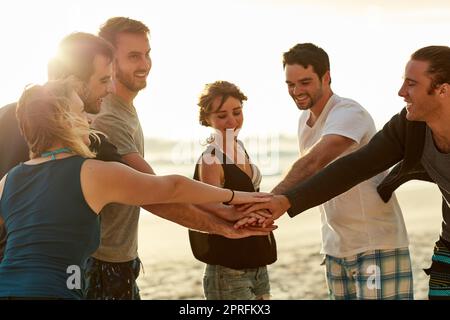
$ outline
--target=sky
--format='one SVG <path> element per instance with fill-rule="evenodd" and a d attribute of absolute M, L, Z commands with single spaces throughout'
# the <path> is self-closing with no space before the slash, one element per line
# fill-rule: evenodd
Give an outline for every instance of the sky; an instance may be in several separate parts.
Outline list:
<path fill-rule="evenodd" d="M 450 15 L 450 1 L 430 0 L 423 1 L 383 0 L 373 1 L 325 0 L 311 1 L 277 0 L 230 0 L 226 1 L 180 0 L 148 1 L 83 0 L 75 2 L 45 0 L 35 1 L 17 1 L 0 4 L 0 40 L 2 44 L 0 54 L 0 106 L 17 100 L 26 84 L 46 82 L 46 63 L 55 52 L 58 42 L 66 35 L 75 31 L 96 33 L 100 25 L 112 16 L 125 16 L 142 21 L 150 27 L 153 66 L 148 81 L 148 87 L 139 93 L 135 102 L 146 137 L 184 140 L 206 137 L 210 130 L 199 125 L 196 101 L 205 83 L 223 79 L 237 84 L 248 97 L 244 107 L 245 122 L 240 136 L 254 136 L 270 134 L 296 135 L 299 112 L 287 93 L 281 59 L 282 53 L 297 43 L 312 42 L 326 50 L 330 57 L 332 88 L 336 94 L 356 100 L 371 113 L 378 128 L 405 105 L 397 93 L 401 85 L 405 65 L 412 52 L 426 45 L 449 45 Z"/>

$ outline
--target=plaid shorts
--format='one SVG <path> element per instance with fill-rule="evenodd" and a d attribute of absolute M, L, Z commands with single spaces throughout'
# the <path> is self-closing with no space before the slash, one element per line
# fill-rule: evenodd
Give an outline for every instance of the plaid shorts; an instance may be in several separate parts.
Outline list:
<path fill-rule="evenodd" d="M 91 257 L 88 258 L 84 272 L 84 285 L 83 289 L 84 299 L 95 300 L 140 300 L 139 289 L 136 280 L 139 275 L 141 262 L 139 258 L 128 262 L 120 263 L 105 262 Z"/>
<path fill-rule="evenodd" d="M 434 253 L 432 259 L 432 264 L 429 269 L 423 270 L 430 276 L 429 285 L 429 300 L 450 300 L 450 243 L 441 238 L 440 240 L 436 242 L 434 249 Z"/>
<path fill-rule="evenodd" d="M 413 299 L 413 281 L 410 256 L 408 247 L 389 250 L 371 250 L 355 255 L 343 258 L 338 258 L 326 255 L 325 260 L 327 281 L 330 299 L 335 300 L 360 300 L 391 299 L 396 300 L 409 299 Z"/>

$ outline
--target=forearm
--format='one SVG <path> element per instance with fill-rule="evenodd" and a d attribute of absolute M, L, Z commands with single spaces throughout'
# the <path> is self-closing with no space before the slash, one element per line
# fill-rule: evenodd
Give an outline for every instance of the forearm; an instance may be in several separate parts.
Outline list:
<path fill-rule="evenodd" d="M 229 211 L 227 210 L 229 206 L 224 205 L 220 203 L 210 203 L 206 204 L 201 204 L 193 205 L 196 207 L 224 220 L 232 222 L 235 220 L 233 216 L 230 216 Z"/>
<path fill-rule="evenodd" d="M 300 158 L 302 159 L 297 160 L 291 168 L 286 176 L 271 192 L 275 194 L 282 194 L 290 189 L 300 182 L 303 181 L 318 172 L 322 168 L 315 162 L 309 160 L 305 158 Z"/>
<path fill-rule="evenodd" d="M 390 121 L 373 137 L 367 145 L 356 151 L 348 155 L 337 160 L 316 174 L 283 193 L 288 197 L 291 207 L 288 212 L 291 217 L 303 211 L 323 203 L 344 192 L 356 185 L 388 169 L 403 159 L 405 150 L 408 122 L 405 117 L 406 112 L 404 108 L 402 112 L 392 117 Z"/>
<path fill-rule="evenodd" d="M 292 217 L 301 212 L 321 204 L 348 190 L 354 186 L 386 170 L 396 163 L 401 159 L 401 155 L 397 153 L 388 145 L 383 143 L 382 139 L 376 139 L 364 147 L 357 151 L 335 161 L 316 174 L 299 183 L 289 190 L 283 193 L 288 197 L 291 207 L 287 213 Z"/>
<path fill-rule="evenodd" d="M 221 226 L 225 224 L 225 221 L 221 221 L 209 213 L 193 205 L 185 204 L 155 204 L 151 205 L 142 206 L 144 209 L 160 217 L 171 221 L 188 228 L 210 233 L 221 234 Z"/>
<path fill-rule="evenodd" d="M 217 187 L 204 183 L 197 181 L 192 180 L 182 176 L 176 176 L 175 181 L 172 200 L 171 202 L 190 203 L 194 204 L 211 203 L 216 203 L 225 202 L 231 200 L 233 193 L 229 189 L 225 189 Z"/>

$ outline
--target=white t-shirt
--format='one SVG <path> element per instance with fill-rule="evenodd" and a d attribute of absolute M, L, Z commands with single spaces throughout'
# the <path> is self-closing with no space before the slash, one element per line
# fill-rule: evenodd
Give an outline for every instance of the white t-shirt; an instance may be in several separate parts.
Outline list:
<path fill-rule="evenodd" d="M 389 203 L 384 203 L 378 194 L 376 188 L 388 172 L 385 172 L 363 182 L 344 193 L 334 198 L 320 206 L 322 225 L 322 248 L 321 253 L 340 258 L 375 249 L 390 249 L 404 247 L 408 247 L 408 240 L 407 233 L 401 210 L 394 193 Z M 357 142 L 341 156 L 343 156 L 356 150 L 368 143 L 376 131 L 373 120 L 368 112 L 355 101 L 334 95 L 329 100 L 312 128 L 306 124 L 310 116 L 310 110 L 303 111 L 300 117 L 298 131 L 300 155 L 304 156 L 323 136 L 331 134 L 344 136 Z"/>

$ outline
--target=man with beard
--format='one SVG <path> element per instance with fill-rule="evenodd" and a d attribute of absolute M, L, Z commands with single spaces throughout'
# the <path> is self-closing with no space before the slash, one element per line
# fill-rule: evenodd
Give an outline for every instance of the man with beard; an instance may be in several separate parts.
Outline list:
<path fill-rule="evenodd" d="M 332 199 L 320 206 L 322 217 L 322 248 L 321 253 L 325 255 L 327 282 L 331 299 L 413 299 L 413 287 L 411 266 L 407 234 L 401 211 L 395 196 L 388 203 L 384 203 L 377 193 L 376 185 L 387 173 L 382 173 L 372 179 L 361 183 L 344 194 Z M 293 165 L 284 180 L 277 185 L 272 192 L 279 194 L 283 193 L 299 182 L 313 175 L 335 160 L 364 146 L 376 132 L 374 123 L 369 113 L 355 101 L 335 95 L 330 87 L 331 80 L 329 58 L 324 50 L 311 43 L 304 43 L 296 45 L 283 55 L 283 63 L 288 91 L 298 109 L 303 111 L 300 117 L 298 131 L 300 157 Z"/>
<path fill-rule="evenodd" d="M 110 92 L 110 87 L 114 49 L 107 41 L 97 36 L 87 33 L 77 32 L 67 36 L 60 42 L 56 56 L 48 63 L 48 80 L 64 79 L 71 76 L 75 77 L 84 83 L 84 93 L 81 97 L 84 103 L 84 108 L 87 113 L 95 114 L 99 112 L 102 99 Z M 15 112 L 17 103 L 12 103 L 0 109 L 0 148 L 1 152 L 0 161 L 0 178 L 4 176 L 9 170 L 18 164 L 29 160 L 29 148 L 20 132 Z M 91 140 L 91 148 L 97 152 L 97 160 L 121 161 L 114 146 L 107 142 L 104 136 L 100 135 L 101 141 Z M 6 239 L 6 233 L 3 225 L 0 220 L 0 261 L 2 260 Z"/>
<path fill-rule="evenodd" d="M 138 116 L 133 102 L 139 91 L 146 87 L 146 80 L 151 68 L 150 47 L 148 36 L 150 30 L 142 22 L 122 17 L 115 17 L 108 20 L 100 27 L 99 36 L 111 43 L 115 49 L 115 58 L 113 64 L 112 92 L 103 101 L 101 111 L 93 121 L 92 127 L 106 134 L 110 140 L 116 147 L 124 162 L 130 166 L 142 172 L 153 173 L 150 167 L 144 159 L 144 137 Z M 136 282 L 140 269 L 140 262 L 137 252 L 137 235 L 140 208 L 136 206 L 131 206 L 116 204 L 109 204 L 102 210 L 101 221 L 101 242 L 97 251 L 88 259 L 85 277 L 85 298 L 90 299 L 140 299 L 138 286 Z"/>

